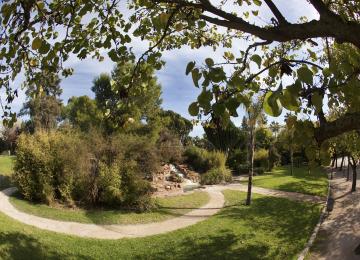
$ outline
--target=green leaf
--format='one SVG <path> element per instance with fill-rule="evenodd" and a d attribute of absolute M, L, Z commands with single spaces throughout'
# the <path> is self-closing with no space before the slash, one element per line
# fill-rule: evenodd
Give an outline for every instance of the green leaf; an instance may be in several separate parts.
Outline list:
<path fill-rule="evenodd" d="M 303 82 L 308 84 L 312 84 L 313 82 L 313 72 L 305 66 L 303 66 L 297 70 L 298 78 Z"/>
<path fill-rule="evenodd" d="M 208 57 L 205 61 L 206 65 L 209 67 L 210 67 L 214 66 L 214 62 L 213 59 L 209 58 Z"/>
<path fill-rule="evenodd" d="M 201 79 L 201 75 L 199 71 L 199 69 L 195 68 L 197 69 L 193 69 L 192 72 L 192 76 L 193 82 L 196 87 L 199 87 L 199 80 Z"/>
<path fill-rule="evenodd" d="M 42 40 L 38 37 L 37 37 L 33 40 L 32 44 L 32 48 L 33 50 L 37 50 L 41 47 L 42 43 Z"/>
<path fill-rule="evenodd" d="M 109 51 L 108 54 L 108 55 L 113 62 L 119 61 L 118 60 L 119 58 L 117 54 L 115 49 L 113 49 Z"/>
<path fill-rule="evenodd" d="M 300 103 L 298 99 L 298 96 L 294 94 L 287 89 L 285 89 L 280 97 L 280 99 L 282 106 L 288 110 L 293 111 L 299 111 L 300 109 Z"/>
<path fill-rule="evenodd" d="M 226 107 L 229 111 L 232 116 L 237 116 L 237 111 L 236 111 L 238 107 L 239 107 L 241 103 L 239 102 L 237 98 L 231 98 L 225 103 Z"/>
<path fill-rule="evenodd" d="M 193 102 L 192 105 L 191 103 L 188 109 L 189 114 L 192 116 L 197 116 L 199 113 L 199 107 L 197 102 Z"/>
<path fill-rule="evenodd" d="M 195 66 L 195 62 L 193 60 L 191 63 L 190 61 L 187 65 L 186 70 L 186 75 L 187 75 L 192 71 Z"/>
<path fill-rule="evenodd" d="M 282 111 L 282 107 L 277 95 L 272 92 L 267 92 L 264 99 L 263 106 L 265 113 L 266 113 L 271 116 L 276 117 L 281 115 Z"/>
<path fill-rule="evenodd" d="M 214 68 L 212 69 L 211 69 L 209 73 L 209 77 L 213 82 L 218 83 L 226 79 L 226 75 L 224 71 L 223 72 L 223 68 Z"/>
<path fill-rule="evenodd" d="M 268 74 L 270 77 L 275 78 L 277 75 L 279 71 L 278 67 L 276 66 L 272 66 L 269 70 Z"/>
<path fill-rule="evenodd" d="M 43 43 L 42 41 L 41 47 L 39 49 L 39 53 L 41 54 L 45 54 L 49 52 L 50 48 L 50 44 L 48 44 L 45 40 Z"/>
<path fill-rule="evenodd" d="M 260 69 L 261 65 L 262 59 L 259 55 L 256 54 L 252 56 L 250 60 L 255 62 L 258 66 Z"/>
<path fill-rule="evenodd" d="M 262 4 L 263 3 L 259 0 L 253 0 L 254 4 L 258 6 L 261 6 Z"/>
<path fill-rule="evenodd" d="M 213 104 L 212 108 L 215 114 L 215 115 L 220 116 L 222 116 L 224 113 L 226 108 L 224 104 L 214 103 L 216 104 Z"/>
<path fill-rule="evenodd" d="M 208 91 L 204 90 L 198 97 L 198 101 L 200 106 L 206 109 L 209 109 L 210 107 L 210 103 L 213 98 L 212 92 L 210 91 Z"/>
<path fill-rule="evenodd" d="M 314 106 L 317 114 L 318 113 L 321 111 L 323 104 L 323 97 L 317 92 L 313 93 L 313 94 L 311 98 L 312 103 Z"/>

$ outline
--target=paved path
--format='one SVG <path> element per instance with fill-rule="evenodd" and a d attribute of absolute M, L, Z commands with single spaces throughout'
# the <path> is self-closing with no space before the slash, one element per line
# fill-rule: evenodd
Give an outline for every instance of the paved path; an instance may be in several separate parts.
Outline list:
<path fill-rule="evenodd" d="M 360 259 L 360 255 L 356 255 L 354 251 L 360 244 L 360 187 L 359 172 L 358 175 L 358 187 L 356 192 L 350 193 L 352 180 L 346 182 L 346 166 L 343 172 L 338 171 L 331 182 L 332 192 L 332 196 L 335 200 L 334 209 L 325 220 L 322 224 L 319 231 L 318 237 L 311 251 L 310 259 L 313 260 L 327 259 L 332 260 L 345 260 Z M 352 172 L 350 172 L 351 177 Z"/>
<path fill-rule="evenodd" d="M 247 186 L 240 184 L 232 184 L 228 185 L 221 185 L 209 186 L 204 189 L 208 193 L 210 198 L 208 203 L 202 207 L 189 212 L 184 215 L 161 222 L 150 223 L 146 224 L 120 225 L 105 225 L 87 224 L 54 220 L 44 218 L 28 214 L 17 210 L 9 201 L 9 196 L 16 191 L 16 187 L 3 190 L 0 194 L 0 211 L 12 218 L 26 224 L 34 226 L 41 229 L 83 237 L 103 239 L 114 239 L 138 237 L 142 237 L 165 233 L 190 226 L 204 220 L 220 211 L 224 204 L 224 198 L 222 191 L 226 189 L 246 191 Z M 282 197 L 298 201 L 321 202 L 321 198 L 313 196 L 296 193 L 278 191 L 254 187 L 252 192 L 271 196 Z"/>

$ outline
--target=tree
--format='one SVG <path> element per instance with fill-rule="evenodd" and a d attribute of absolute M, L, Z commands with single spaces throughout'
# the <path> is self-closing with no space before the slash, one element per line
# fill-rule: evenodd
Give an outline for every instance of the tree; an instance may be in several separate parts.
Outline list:
<path fill-rule="evenodd" d="M 346 133 L 343 137 L 346 141 L 348 154 L 349 154 L 349 160 L 348 162 L 350 165 L 353 173 L 352 178 L 352 184 L 351 191 L 354 192 L 356 191 L 357 181 L 357 167 L 359 163 L 360 159 L 360 137 L 358 132 L 353 131 L 353 132 Z"/>
<path fill-rule="evenodd" d="M 209 123 L 203 126 L 207 139 L 211 142 L 216 149 L 223 152 L 227 155 L 235 148 L 240 146 L 243 140 L 243 136 L 240 129 L 235 126 L 233 122 L 229 121 L 226 125 L 222 125 L 219 120 L 217 122 L 215 117 Z"/>
<path fill-rule="evenodd" d="M 17 121 L 11 128 L 3 125 L 0 134 L 0 138 L 4 145 L 5 146 L 1 147 L 2 149 L 7 150 L 8 150 L 11 155 L 15 154 L 15 151 L 17 140 L 21 132 L 21 128 L 19 123 Z M 3 150 L 1 150 L 2 153 Z"/>
<path fill-rule="evenodd" d="M 60 80 L 57 74 L 51 73 L 46 72 L 48 71 L 43 71 L 41 79 L 35 83 L 35 82 L 30 85 L 28 85 L 26 90 L 27 100 L 24 104 L 20 112 L 20 115 L 30 115 L 30 121 L 27 125 L 28 131 L 33 132 L 40 129 L 47 130 L 54 129 L 59 121 L 61 116 L 62 102 L 60 98 L 62 91 L 60 87 Z"/>
<path fill-rule="evenodd" d="M 250 45 L 239 54 L 228 51 L 224 53 L 225 61 L 216 61 L 208 57 L 204 65 L 196 68 L 194 61 L 188 64 L 187 73 L 192 75 L 195 86 L 203 85 L 205 94 L 214 98 L 202 99 L 190 105 L 191 115 L 207 114 L 213 109 L 218 116 L 225 117 L 236 114 L 236 108 L 249 97 L 244 96 L 244 90 L 256 93 L 265 88 L 268 92 L 264 104 L 264 111 L 275 116 L 280 114 L 283 107 L 292 111 L 313 112 L 318 118 L 318 124 L 305 124 L 312 132 L 311 136 L 319 145 L 332 137 L 359 128 L 360 109 L 353 98 L 358 83 L 359 67 L 358 60 L 360 44 L 359 1 L 352 0 L 346 1 L 308 0 L 309 5 L 318 12 L 319 19 L 310 21 L 304 18 L 297 22 L 290 22 L 281 11 L 283 6 L 278 6 L 270 0 L 221 1 L 221 5 L 215 5 L 213 0 L 155 0 L 129 1 L 129 8 L 132 12 L 129 18 L 118 0 L 103 0 L 74 2 L 69 0 L 41 1 L 12 1 L 2 4 L 0 34 L 4 48 L 0 52 L 1 72 L 1 85 L 6 88 L 9 102 L 13 101 L 15 94 L 9 83 L 24 68 L 28 73 L 27 82 L 38 81 L 42 70 L 55 70 L 69 58 L 70 54 L 74 54 L 81 60 L 91 55 L 102 61 L 101 49 L 107 50 L 110 58 L 114 61 L 135 59 L 129 43 L 136 37 L 149 41 L 150 47 L 138 60 L 126 85 L 131 86 L 143 71 L 142 65 L 147 63 L 158 69 L 162 68 L 161 53 L 165 50 L 175 49 L 185 45 L 195 48 L 210 46 L 215 49 L 221 45 L 228 48 L 236 44 L 238 39 L 246 38 Z M 344 101 L 350 105 L 346 113 L 335 121 L 327 121 L 321 106 L 326 102 L 330 107 Z M 271 11 L 273 16 L 268 24 L 262 25 L 254 21 L 253 16 L 261 15 L 260 7 L 263 3 Z M 288 86 L 281 86 L 283 74 L 293 75 L 294 82 Z M 63 71 L 64 76 L 70 75 L 72 71 L 66 67 Z M 59 35 L 58 28 L 64 28 L 66 33 Z M 234 70 L 224 70 L 224 66 L 232 66 Z M 255 72 L 250 63 L 259 67 Z M 13 118 L 13 114 L 7 112 L 6 117 Z M 82 19 L 86 16 L 94 19 Z"/>
<path fill-rule="evenodd" d="M 275 134 L 275 139 L 276 139 L 279 132 L 280 132 L 281 128 L 280 124 L 278 122 L 272 121 L 270 125 L 269 126 L 270 130 Z"/>
<path fill-rule="evenodd" d="M 192 122 L 187 119 L 183 117 L 179 114 L 171 110 L 162 110 L 158 113 L 160 117 L 165 120 L 164 124 L 166 128 L 170 130 L 171 132 L 179 137 L 182 144 L 185 144 L 186 141 L 189 136 L 190 132 L 193 130 L 193 126 Z"/>
<path fill-rule="evenodd" d="M 247 197 L 246 201 L 246 205 L 250 205 L 251 203 L 252 187 L 252 183 L 254 172 L 254 164 L 255 142 L 255 132 L 256 126 L 260 123 L 261 126 L 262 122 L 262 109 L 261 111 L 262 105 L 262 100 L 260 99 L 256 101 L 255 101 L 248 107 L 247 112 L 247 124 L 249 129 L 248 140 L 248 159 L 249 165 L 248 184 Z"/>
<path fill-rule="evenodd" d="M 93 128 L 97 128 L 101 127 L 103 117 L 101 111 L 99 110 L 95 101 L 87 96 L 82 96 L 78 97 L 71 97 L 68 101 L 67 105 L 64 109 L 64 117 L 69 120 L 69 121 L 73 126 L 78 127 L 84 132 L 88 131 Z"/>
<path fill-rule="evenodd" d="M 128 61 L 122 61 L 115 66 L 110 76 L 105 74 L 102 74 L 94 80 L 92 90 L 94 91 L 97 104 L 105 116 L 106 128 L 111 132 L 123 127 L 130 120 L 138 123 L 141 120 L 146 120 L 159 113 L 161 101 L 160 97 L 161 93 L 161 86 L 157 83 L 157 79 L 154 75 L 154 69 L 149 66 L 151 65 L 143 64 L 141 67 L 143 73 L 141 77 L 136 78 L 133 85 L 129 88 L 128 83 L 132 77 L 131 73 L 135 65 Z"/>

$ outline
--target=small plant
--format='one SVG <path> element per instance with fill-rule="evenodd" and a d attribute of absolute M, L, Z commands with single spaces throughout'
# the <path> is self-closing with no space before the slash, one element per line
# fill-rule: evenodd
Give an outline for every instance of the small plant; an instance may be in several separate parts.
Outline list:
<path fill-rule="evenodd" d="M 201 176 L 201 184 L 207 185 L 211 185 L 218 184 L 224 182 L 230 182 L 232 179 L 231 171 L 228 169 L 224 167 L 222 168 L 214 168 L 210 170 Z"/>

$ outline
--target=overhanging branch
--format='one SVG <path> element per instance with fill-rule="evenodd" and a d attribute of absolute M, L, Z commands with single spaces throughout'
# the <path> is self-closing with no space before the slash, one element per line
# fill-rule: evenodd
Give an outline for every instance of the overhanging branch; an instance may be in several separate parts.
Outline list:
<path fill-rule="evenodd" d="M 343 133 L 355 130 L 360 130 L 360 112 L 355 112 L 357 113 L 348 113 L 333 121 L 324 123 L 317 128 L 315 128 L 315 138 L 319 144 L 320 144 L 329 139 L 333 137 L 335 137 Z"/>

